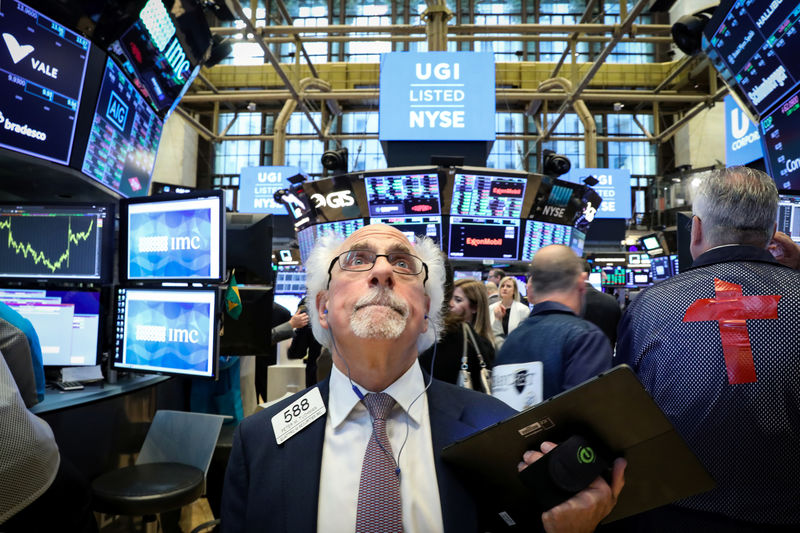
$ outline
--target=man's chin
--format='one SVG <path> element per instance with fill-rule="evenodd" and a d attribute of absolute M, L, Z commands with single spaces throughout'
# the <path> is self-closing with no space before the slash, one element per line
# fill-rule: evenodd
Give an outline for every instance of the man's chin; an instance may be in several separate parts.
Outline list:
<path fill-rule="evenodd" d="M 398 338 L 406 328 L 406 319 L 399 313 L 390 307 L 380 306 L 370 306 L 358 310 L 353 315 L 351 321 L 351 329 L 356 336 L 365 339 L 381 339 L 392 340 Z"/>

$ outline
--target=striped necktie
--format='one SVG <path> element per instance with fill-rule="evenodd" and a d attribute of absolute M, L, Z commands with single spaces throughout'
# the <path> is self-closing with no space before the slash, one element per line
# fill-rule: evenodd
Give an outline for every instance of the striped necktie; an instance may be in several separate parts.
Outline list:
<path fill-rule="evenodd" d="M 373 420 L 373 432 L 366 450 L 362 467 L 359 487 L 356 526 L 356 533 L 383 533 L 402 532 L 402 513 L 398 467 L 394 459 L 390 443 L 386 431 L 386 419 L 395 403 L 392 397 L 384 393 L 371 393 L 364 396 L 364 402 Z"/>

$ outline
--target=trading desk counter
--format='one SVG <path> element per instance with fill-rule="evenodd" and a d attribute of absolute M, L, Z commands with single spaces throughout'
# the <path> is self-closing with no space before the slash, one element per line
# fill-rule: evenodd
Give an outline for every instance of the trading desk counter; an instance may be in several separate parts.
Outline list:
<path fill-rule="evenodd" d="M 45 399 L 30 410 L 46 421 L 53 430 L 61 455 L 75 465 L 90 480 L 100 474 L 127 464 L 132 464 L 134 455 L 139 451 L 156 409 L 188 410 L 189 380 L 177 377 L 128 375 L 120 377 L 117 383 L 111 384 L 106 383 L 86 384 L 84 389 L 76 391 L 47 390 Z"/>

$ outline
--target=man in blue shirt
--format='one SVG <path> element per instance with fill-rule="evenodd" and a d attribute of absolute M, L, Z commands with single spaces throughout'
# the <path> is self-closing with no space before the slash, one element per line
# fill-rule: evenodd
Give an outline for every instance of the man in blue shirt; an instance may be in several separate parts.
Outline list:
<path fill-rule="evenodd" d="M 509 334 L 495 360 L 495 366 L 538 361 L 543 363 L 543 398 L 547 398 L 566 390 L 610 368 L 612 356 L 609 340 L 599 328 L 579 316 L 582 310 L 586 276 L 581 261 L 570 248 L 562 245 L 550 245 L 541 249 L 534 255 L 529 272 L 528 291 L 533 307 L 531 315 Z"/>
<path fill-rule="evenodd" d="M 800 345 L 797 334 L 800 323 L 800 273 L 777 262 L 767 250 L 775 232 L 778 195 L 774 181 L 764 173 L 743 166 L 713 171 L 693 187 L 693 216 L 690 247 L 694 261 L 691 269 L 642 291 L 625 312 L 620 323 L 616 359 L 633 367 L 641 381 L 716 481 L 718 488 L 637 517 L 634 530 L 698 532 L 711 531 L 755 532 L 800 531 L 800 486 L 797 482 L 800 465 L 796 452 L 800 449 Z M 797 256 L 796 247 L 789 242 L 785 250 Z"/>

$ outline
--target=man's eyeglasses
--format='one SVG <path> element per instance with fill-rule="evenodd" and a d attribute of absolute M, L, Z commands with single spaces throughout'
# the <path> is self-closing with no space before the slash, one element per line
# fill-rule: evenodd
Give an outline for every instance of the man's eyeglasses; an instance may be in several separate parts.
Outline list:
<path fill-rule="evenodd" d="M 378 257 L 385 257 L 395 273 L 406 275 L 419 275 L 424 269 L 425 275 L 423 284 L 428 280 L 428 267 L 421 259 L 416 256 L 406 252 L 391 252 L 387 254 L 378 254 L 369 250 L 349 250 L 335 257 L 330 264 L 328 271 L 329 277 L 328 284 L 330 283 L 331 273 L 334 266 L 337 262 L 342 270 L 357 272 L 362 272 L 371 270 L 374 266 Z"/>

